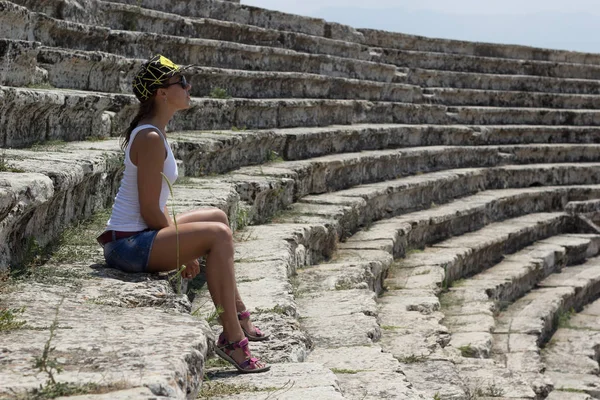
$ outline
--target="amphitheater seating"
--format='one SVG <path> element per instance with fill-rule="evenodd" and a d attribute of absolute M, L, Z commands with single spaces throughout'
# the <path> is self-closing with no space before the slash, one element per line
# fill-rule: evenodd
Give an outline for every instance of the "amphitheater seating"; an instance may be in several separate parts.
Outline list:
<path fill-rule="evenodd" d="M 1 343 L 0 397 L 18 398 L 65 385 L 63 394 L 78 394 L 87 399 L 132 399 L 169 398 L 392 399 L 587 399 L 600 397 L 598 372 L 600 272 L 600 233 L 590 221 L 597 220 L 600 174 L 600 55 L 525 47 L 436 39 L 365 29 L 243 5 L 237 1 L 191 0 L 0 0 L 0 197 L 0 270 L 6 278 L 0 280 Z M 209 294 L 199 280 L 179 282 L 175 275 L 128 275 L 106 268 L 94 238 L 103 228 L 123 170 L 119 136 L 134 115 L 136 102 L 128 87 L 140 61 L 161 52 L 178 63 L 188 65 L 193 107 L 175 117 L 167 133 L 182 173 L 168 207 L 178 212 L 211 205 L 227 212 L 236 240 L 235 268 L 240 291 L 259 326 L 272 333 L 272 340 L 255 344 L 252 351 L 273 365 L 271 372 L 254 376 L 236 375 L 212 357 L 217 327 Z M 39 358 L 57 362 L 63 371 L 39 372 Z"/>

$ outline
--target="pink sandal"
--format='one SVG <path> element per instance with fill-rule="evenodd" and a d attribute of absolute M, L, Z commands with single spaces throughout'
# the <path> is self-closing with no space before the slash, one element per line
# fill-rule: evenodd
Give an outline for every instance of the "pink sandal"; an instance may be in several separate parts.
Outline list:
<path fill-rule="evenodd" d="M 248 339 L 250 341 L 261 341 L 269 339 L 269 335 L 267 335 L 263 333 L 256 327 L 255 326 L 255 331 L 252 333 L 246 330 L 242 327 L 242 329 L 245 335 Z M 242 312 L 238 312 L 238 318 L 240 321 L 245 320 L 250 318 L 250 311 L 246 310 Z"/>
<path fill-rule="evenodd" d="M 247 337 L 238 342 L 228 342 L 223 332 L 219 337 L 215 351 L 220 357 L 229 362 L 241 373 L 258 373 L 270 370 L 270 366 L 258 367 L 257 364 L 259 359 L 252 357 L 248 347 L 249 342 Z M 232 356 L 233 352 L 238 348 L 242 349 L 247 358 L 241 363 L 237 363 Z"/>

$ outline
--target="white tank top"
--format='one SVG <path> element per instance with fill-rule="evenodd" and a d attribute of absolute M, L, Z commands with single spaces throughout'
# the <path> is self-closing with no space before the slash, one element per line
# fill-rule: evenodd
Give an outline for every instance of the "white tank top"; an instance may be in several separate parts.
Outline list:
<path fill-rule="evenodd" d="M 136 127 L 132 132 L 128 143 L 125 150 L 125 169 L 118 192 L 115 198 L 111 216 L 107 224 L 106 230 L 111 230 L 131 232 L 144 230 L 148 227 L 141 215 L 137 181 L 137 166 L 132 163 L 129 155 L 131 146 L 138 132 L 143 129 L 154 128 L 163 138 L 167 154 L 164 163 L 163 172 L 173 185 L 178 175 L 178 168 L 172 151 L 161 131 L 153 125 L 146 124 Z M 163 178 L 158 207 L 162 213 L 169 197 L 170 193 L 168 185 Z"/>

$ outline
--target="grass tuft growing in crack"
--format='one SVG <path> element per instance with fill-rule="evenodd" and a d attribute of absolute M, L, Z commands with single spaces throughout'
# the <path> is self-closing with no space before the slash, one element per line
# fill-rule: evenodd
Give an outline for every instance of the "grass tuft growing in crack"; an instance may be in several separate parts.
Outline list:
<path fill-rule="evenodd" d="M 55 337 L 55 333 L 58 327 L 58 317 L 60 308 L 65 300 L 63 296 L 56 308 L 54 319 L 50 327 L 50 335 L 45 345 L 41 357 L 35 357 L 34 367 L 41 372 L 45 372 L 48 376 L 47 386 L 57 385 L 54 375 L 62 372 L 62 367 L 60 367 L 57 360 L 50 358 L 55 349 L 52 345 L 52 341 Z"/>
<path fill-rule="evenodd" d="M 0 333 L 4 333 L 19 329 L 23 327 L 26 323 L 26 321 L 21 321 L 17 320 L 17 314 L 21 314 L 25 311 L 25 307 L 20 308 L 0 308 Z"/>
<path fill-rule="evenodd" d="M 236 384 L 229 384 L 221 382 L 204 382 L 200 390 L 198 398 L 203 399 L 209 399 L 215 397 L 219 397 L 230 396 L 243 393 L 275 392 L 280 389 L 273 387 L 259 388 L 246 384 L 234 385 Z"/>
<path fill-rule="evenodd" d="M 214 87 L 209 94 L 210 99 L 211 98 L 224 99 L 230 99 L 232 96 L 228 93 L 227 89 L 218 87 Z"/>
<path fill-rule="evenodd" d="M 368 371 L 366 370 L 359 370 L 345 369 L 331 368 L 331 371 L 335 374 L 357 374 L 361 372 Z"/>
<path fill-rule="evenodd" d="M 477 354 L 477 353 L 476 349 L 469 344 L 467 345 L 461 346 L 458 348 L 460 351 L 462 356 L 468 358 L 475 358 Z"/>
<path fill-rule="evenodd" d="M 397 359 L 401 362 L 407 364 L 411 364 L 415 363 L 424 362 L 427 358 L 427 356 L 423 355 L 418 355 L 412 354 L 409 356 L 404 357 Z"/>
<path fill-rule="evenodd" d="M 558 328 L 570 328 L 570 321 L 572 317 L 575 313 L 575 310 L 572 308 L 568 310 L 560 310 L 558 313 L 556 317 L 556 324 Z"/>

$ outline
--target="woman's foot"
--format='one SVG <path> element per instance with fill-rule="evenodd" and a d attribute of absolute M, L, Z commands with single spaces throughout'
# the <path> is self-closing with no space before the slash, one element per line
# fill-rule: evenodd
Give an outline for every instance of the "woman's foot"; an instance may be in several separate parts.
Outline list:
<path fill-rule="evenodd" d="M 216 353 L 222 358 L 231 363 L 242 373 L 255 373 L 268 371 L 271 368 L 267 364 L 252 356 L 249 350 L 248 339 L 244 338 L 239 341 L 229 342 L 226 338 L 225 333 L 220 334 L 217 344 Z"/>
<path fill-rule="evenodd" d="M 260 331 L 257 327 L 255 327 L 250 319 L 250 313 L 247 309 L 243 311 L 238 313 L 238 318 L 240 322 L 240 325 L 246 337 L 251 341 L 260 341 L 265 340 L 269 338 L 269 336 Z"/>

